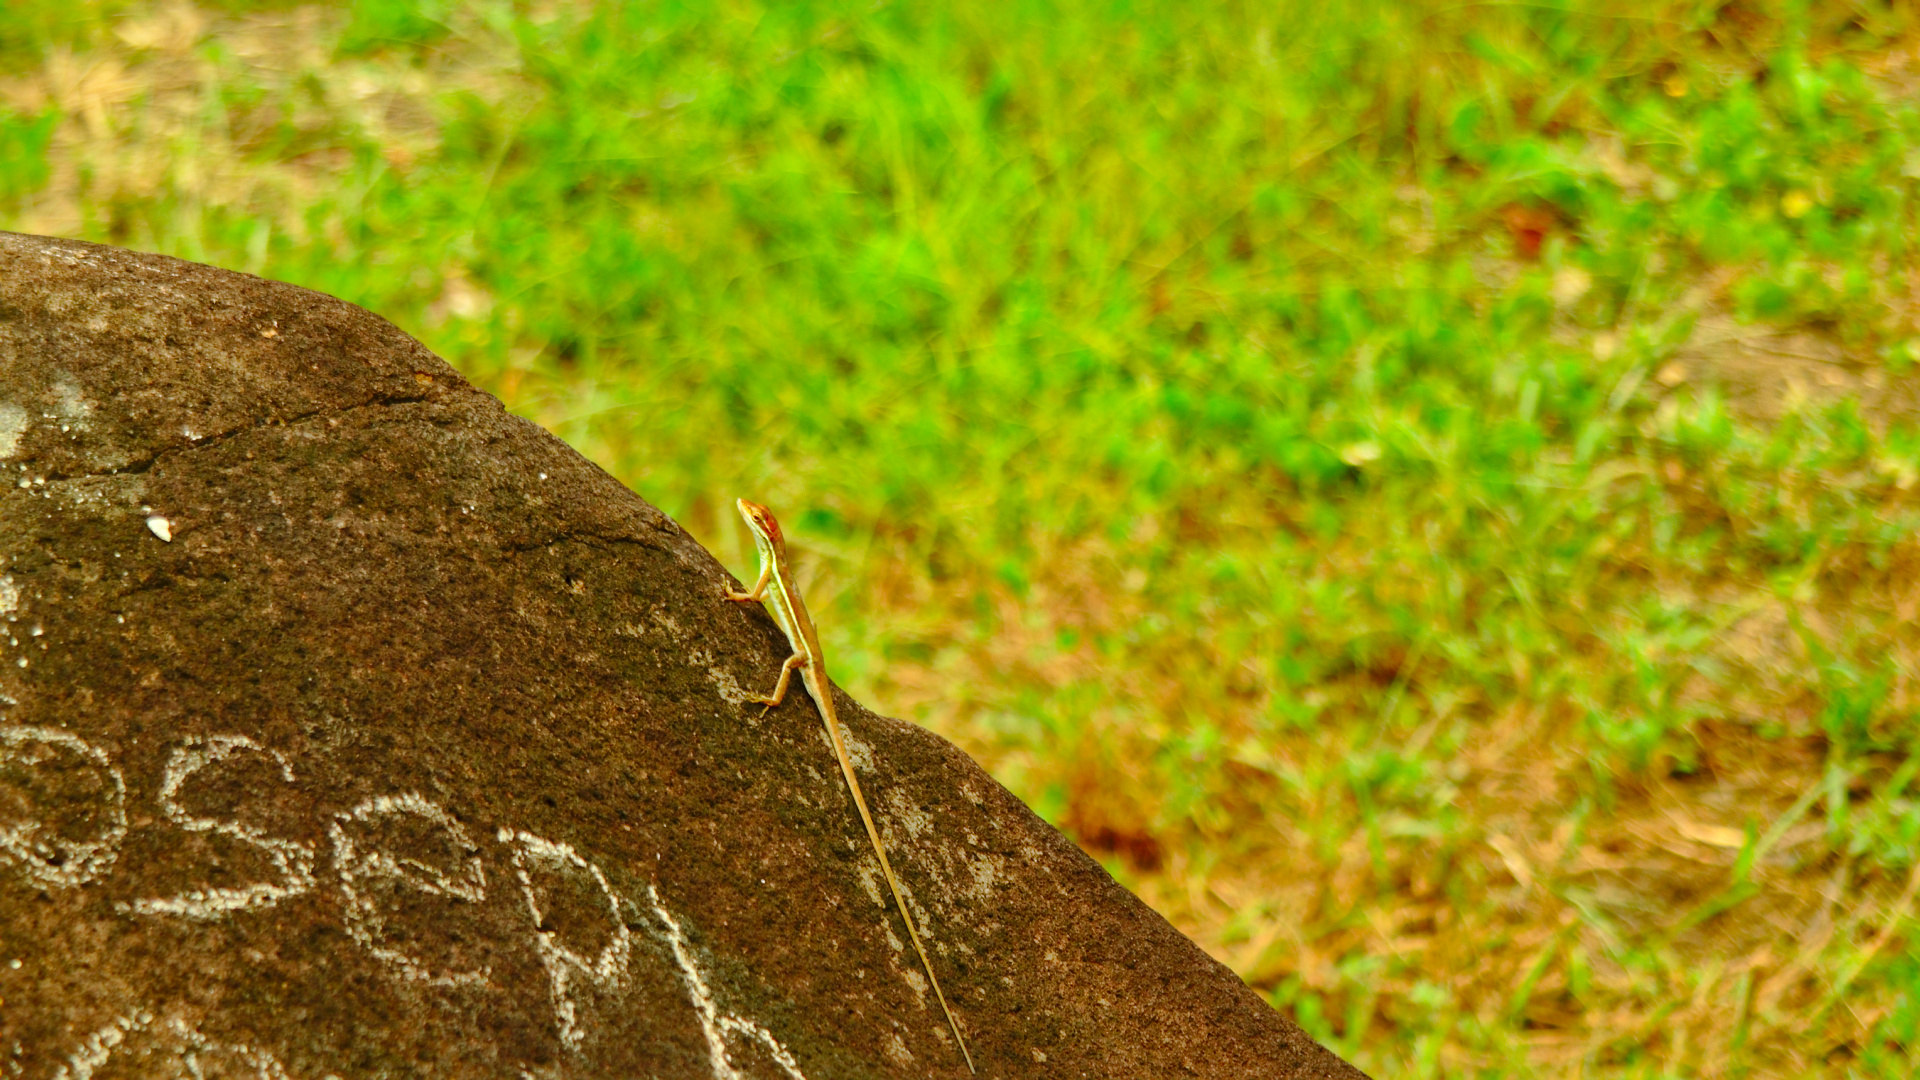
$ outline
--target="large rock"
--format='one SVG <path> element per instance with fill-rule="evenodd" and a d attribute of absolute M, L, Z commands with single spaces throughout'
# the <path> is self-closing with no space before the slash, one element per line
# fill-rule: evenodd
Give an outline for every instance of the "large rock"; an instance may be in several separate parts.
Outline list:
<path fill-rule="evenodd" d="M 32 1078 L 767 1077 L 963 1076 L 966 1072 L 899 923 L 808 696 L 797 692 L 764 719 L 745 694 L 766 691 L 788 649 L 764 611 L 721 599 L 729 574 L 674 523 L 378 317 L 321 294 L 193 264 L 63 240 L 0 237 L 0 1000 L 0 1075 Z M 985 1076 L 1358 1077 L 1274 1012 L 951 746 L 840 698 L 867 790 L 948 994 Z"/>

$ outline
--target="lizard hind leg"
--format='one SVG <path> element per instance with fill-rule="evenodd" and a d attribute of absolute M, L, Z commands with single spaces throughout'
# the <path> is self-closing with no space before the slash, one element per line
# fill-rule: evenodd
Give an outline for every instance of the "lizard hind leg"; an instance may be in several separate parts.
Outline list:
<path fill-rule="evenodd" d="M 772 708 L 781 704 L 789 688 L 794 670 L 808 663 L 804 653 L 795 653 L 788 658 L 782 666 L 781 673 L 772 694 L 768 697 L 752 699 L 765 706 L 760 715 L 764 717 Z"/>

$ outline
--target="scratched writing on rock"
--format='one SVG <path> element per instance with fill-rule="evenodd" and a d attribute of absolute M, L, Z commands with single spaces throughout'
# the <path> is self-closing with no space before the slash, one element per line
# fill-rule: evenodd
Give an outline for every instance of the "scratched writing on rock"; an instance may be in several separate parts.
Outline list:
<path fill-rule="evenodd" d="M 791 1052 L 760 1023 L 721 1008 L 677 917 L 666 908 L 653 884 L 633 903 L 619 893 L 598 864 L 566 842 L 502 826 L 493 838 L 504 850 L 503 865 L 492 865 L 454 813 L 417 793 L 378 796 L 326 815 L 322 844 L 281 836 L 256 823 L 195 809 L 194 790 L 244 770 L 247 778 L 294 783 L 294 763 L 243 734 L 188 736 L 171 745 L 153 799 L 161 814 L 149 826 L 212 838 L 252 850 L 256 881 L 202 881 L 114 905 L 126 919 L 228 920 L 320 890 L 333 890 L 346 936 L 393 980 L 447 987 L 490 985 L 491 966 L 456 950 L 429 951 L 409 921 L 460 903 L 479 904 L 494 890 L 507 889 L 524 919 L 519 925 L 546 978 L 555 1032 L 564 1048 L 580 1051 L 596 1018 L 583 1003 L 631 983 L 635 962 L 634 929 L 650 932 L 665 949 L 704 1039 L 715 1080 L 740 1078 L 745 1056 L 771 1063 L 792 1080 L 805 1080 Z M 64 729 L 0 724 L 0 882 L 10 876 L 36 889 L 60 891 L 106 880 L 116 872 L 129 833 L 127 780 L 109 752 Z M 160 1004 L 142 1003 L 82 1039 L 61 1056 L 50 1080 L 87 1080 L 111 1060 L 130 1067 L 133 1055 L 164 1054 L 193 1076 L 200 1057 L 247 1061 L 246 1075 L 293 1079 L 269 1049 L 208 1039 Z M 556 932 L 549 924 L 553 896 L 582 896 L 603 925 L 584 940 Z"/>

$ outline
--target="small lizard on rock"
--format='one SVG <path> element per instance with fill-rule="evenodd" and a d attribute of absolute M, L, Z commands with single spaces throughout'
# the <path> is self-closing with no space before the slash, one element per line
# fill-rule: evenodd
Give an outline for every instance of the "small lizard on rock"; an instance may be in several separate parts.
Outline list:
<path fill-rule="evenodd" d="M 784 537 L 776 518 L 764 507 L 740 498 L 736 506 L 752 532 L 762 565 L 752 590 L 742 593 L 727 589 L 727 599 L 744 602 L 765 601 L 793 648 L 769 697 L 753 699 L 764 705 L 763 714 L 783 701 L 796 668 L 821 714 L 840 767 L 916 951 L 971 1073 L 976 1072 L 962 1032 L 936 977 L 883 846 L 846 748 L 829 689 L 819 637 L 798 591 L 786 552 Z"/>

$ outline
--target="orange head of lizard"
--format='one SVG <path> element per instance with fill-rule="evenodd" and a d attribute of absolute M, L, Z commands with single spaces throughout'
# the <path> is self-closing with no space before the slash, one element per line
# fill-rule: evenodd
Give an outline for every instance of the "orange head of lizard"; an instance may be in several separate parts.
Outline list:
<path fill-rule="evenodd" d="M 737 500 L 737 506 L 742 516 L 755 532 L 765 537 L 776 546 L 783 545 L 783 538 L 779 524 L 770 511 L 765 507 L 742 498 Z"/>

